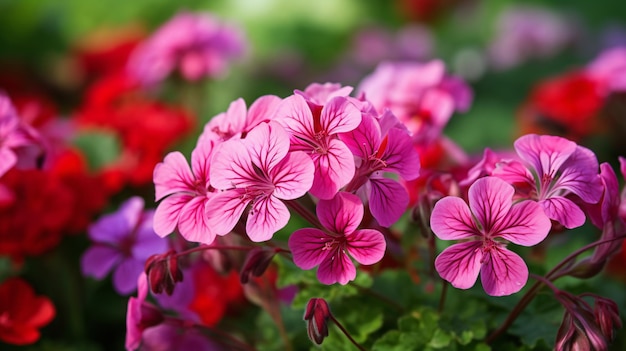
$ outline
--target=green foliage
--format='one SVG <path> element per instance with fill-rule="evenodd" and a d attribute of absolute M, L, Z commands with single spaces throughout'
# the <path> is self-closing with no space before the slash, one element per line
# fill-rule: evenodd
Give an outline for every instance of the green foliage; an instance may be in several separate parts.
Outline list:
<path fill-rule="evenodd" d="M 84 153 L 86 155 L 89 168 L 93 170 L 100 169 L 118 158 L 120 153 L 120 143 L 117 137 L 112 133 L 89 131 L 78 134 L 73 141 L 75 145 L 79 147 Z"/>

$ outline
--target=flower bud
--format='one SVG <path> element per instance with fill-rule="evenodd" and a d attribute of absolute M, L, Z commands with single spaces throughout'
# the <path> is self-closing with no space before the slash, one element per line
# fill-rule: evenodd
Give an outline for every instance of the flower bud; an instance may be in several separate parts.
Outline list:
<path fill-rule="evenodd" d="M 310 340 L 317 345 L 321 345 L 325 337 L 328 337 L 328 321 L 331 315 L 327 302 L 321 298 L 311 298 L 307 304 L 303 319 L 307 322 L 307 332 Z"/>
<path fill-rule="evenodd" d="M 263 247 L 256 247 L 249 251 L 247 255 L 242 269 L 240 273 L 240 280 L 242 284 L 247 284 L 251 277 L 258 277 L 262 276 L 270 264 L 277 251 L 276 249 L 267 249 Z"/>
<path fill-rule="evenodd" d="M 616 303 L 609 299 L 598 297 L 594 306 L 594 314 L 597 322 L 601 330 L 603 335 L 605 335 L 608 340 L 612 340 L 614 336 L 614 329 L 618 329 L 622 327 L 621 320 L 619 314 L 619 310 Z"/>
<path fill-rule="evenodd" d="M 148 258 L 145 265 L 145 271 L 148 278 L 149 286 L 153 293 L 159 294 L 165 291 L 168 295 L 172 295 L 176 283 L 183 281 L 183 274 L 179 266 L 177 256 L 175 250 L 171 250 L 163 254 L 155 254 Z"/>

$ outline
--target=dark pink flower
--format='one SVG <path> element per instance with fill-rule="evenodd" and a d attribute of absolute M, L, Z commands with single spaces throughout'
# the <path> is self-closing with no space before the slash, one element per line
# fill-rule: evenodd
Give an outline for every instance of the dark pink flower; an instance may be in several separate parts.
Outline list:
<path fill-rule="evenodd" d="M 18 164 L 20 151 L 27 156 L 38 156 L 40 150 L 38 133 L 31 127 L 22 121 L 18 116 L 8 97 L 4 93 L 0 92 L 0 178 L 10 169 Z M 37 157 L 28 157 L 32 159 Z"/>
<path fill-rule="evenodd" d="M 322 284 L 332 284 L 338 282 L 343 285 L 356 278 L 356 269 L 348 254 L 348 253 L 358 262 L 365 265 L 374 264 L 381 260 L 385 252 L 386 246 L 385 238 L 379 231 L 371 229 L 357 229 L 363 217 L 364 210 L 363 205 L 358 197 L 352 194 L 340 191 L 332 200 L 319 200 L 316 211 L 321 224 L 325 227 L 326 231 L 314 228 L 306 228 L 297 230 L 290 236 L 288 244 L 293 256 L 294 263 L 302 269 L 307 270 L 319 266 L 317 277 Z"/>
<path fill-rule="evenodd" d="M 616 91 L 622 92 L 626 91 L 626 47 L 615 47 L 607 50 L 603 52 L 592 62 L 587 67 L 587 72 L 601 83 L 603 88 L 603 92 L 606 94 Z"/>
<path fill-rule="evenodd" d="M 435 266 L 441 277 L 459 289 L 467 289 L 473 286 L 480 272 L 483 287 L 488 294 L 494 296 L 510 295 L 519 291 L 526 283 L 528 276 L 528 269 L 521 257 L 506 248 L 506 244 L 502 239 L 524 246 L 536 245 L 546 237 L 551 227 L 550 221 L 536 202 L 531 201 L 513 202 L 514 187 L 495 177 L 485 177 L 477 180 L 469 189 L 469 205 L 459 197 L 447 196 L 436 203 L 431 216 L 431 229 L 437 237 L 444 240 L 470 240 L 455 244 L 444 250 L 435 260 Z"/>
<path fill-rule="evenodd" d="M 346 86 L 342 87 L 340 84 L 327 82 L 323 84 L 313 83 L 306 87 L 304 91 L 298 90 L 294 90 L 294 93 L 305 98 L 308 103 L 322 107 L 334 97 L 348 97 L 354 87 Z"/>
<path fill-rule="evenodd" d="M 232 230 L 246 209 L 250 204 L 246 227 L 247 233 L 251 240 L 258 242 L 269 240 L 275 232 L 284 227 L 288 222 L 290 215 L 286 205 L 280 200 L 292 200 L 303 196 L 310 188 L 313 181 L 313 163 L 305 153 L 297 151 L 289 152 L 289 136 L 282 126 L 274 122 L 260 124 L 247 134 L 246 139 L 233 139 L 221 144 L 215 153 L 210 173 L 211 185 L 217 189 L 225 190 L 214 195 L 206 205 L 206 213 L 211 227 L 216 234 L 225 235 Z"/>
<path fill-rule="evenodd" d="M 142 333 L 148 328 L 156 326 L 165 319 L 156 306 L 146 302 L 148 288 L 148 284 L 146 274 L 142 272 L 136 280 L 138 289 L 137 297 L 130 297 L 127 305 L 126 322 L 126 330 L 125 347 L 127 351 L 132 351 L 138 349 L 142 342 Z"/>

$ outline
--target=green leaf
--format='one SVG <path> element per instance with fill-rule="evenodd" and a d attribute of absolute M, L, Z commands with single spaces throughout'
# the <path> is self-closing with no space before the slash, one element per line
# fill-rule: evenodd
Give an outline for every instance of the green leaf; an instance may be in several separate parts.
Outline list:
<path fill-rule="evenodd" d="M 97 132 L 93 131 L 82 132 L 77 135 L 73 141 L 73 143 L 83 151 L 86 157 L 90 169 L 95 170 L 99 169 L 106 165 L 111 163 L 117 159 L 121 152 L 120 141 L 114 134 L 101 131 Z"/>

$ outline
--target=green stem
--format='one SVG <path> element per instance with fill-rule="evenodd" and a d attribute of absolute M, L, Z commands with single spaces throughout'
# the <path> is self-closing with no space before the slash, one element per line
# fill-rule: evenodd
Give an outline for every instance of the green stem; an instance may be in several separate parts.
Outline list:
<path fill-rule="evenodd" d="M 321 224 L 319 220 L 315 214 L 314 214 L 308 209 L 301 204 L 296 200 L 287 200 L 286 203 L 289 207 L 297 213 L 304 219 L 314 226 L 322 230 L 326 230 Z"/>
<path fill-rule="evenodd" d="M 353 338 L 350 334 L 340 322 L 339 322 L 331 313 L 330 318 L 335 324 L 350 341 L 361 351 L 367 351 L 365 348 L 358 343 Z"/>
<path fill-rule="evenodd" d="M 438 311 L 440 315 L 443 311 L 446 299 L 447 292 L 449 284 L 448 282 L 442 279 L 442 290 L 439 303 L 438 310 Z"/>
<path fill-rule="evenodd" d="M 402 313 L 405 311 L 404 307 L 399 304 L 393 300 L 371 289 L 364 287 L 361 286 L 353 282 L 349 282 L 349 285 L 353 286 L 359 290 L 359 291 L 369 295 L 387 304 L 396 310 L 400 313 Z"/>

